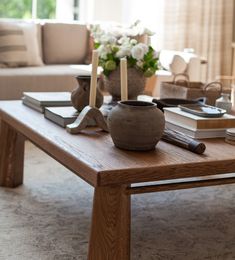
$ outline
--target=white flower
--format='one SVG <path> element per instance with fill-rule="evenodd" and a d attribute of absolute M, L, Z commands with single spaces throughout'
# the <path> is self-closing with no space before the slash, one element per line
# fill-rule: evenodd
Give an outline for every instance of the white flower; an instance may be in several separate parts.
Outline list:
<path fill-rule="evenodd" d="M 152 36 L 156 33 L 146 28 L 144 30 L 144 34 L 147 34 L 148 36 Z"/>
<path fill-rule="evenodd" d="M 139 68 L 143 68 L 143 61 L 139 60 L 138 60 L 136 64 Z"/>
<path fill-rule="evenodd" d="M 144 56 L 148 51 L 148 46 L 146 44 L 140 43 L 138 44 L 132 47 L 134 48 L 131 49 L 131 53 L 132 57 L 138 60 L 140 60 L 144 58 Z"/>
<path fill-rule="evenodd" d="M 107 59 L 107 54 L 110 53 L 111 53 L 111 49 L 110 46 L 106 45 L 100 45 L 98 49 L 97 48 L 99 55 L 99 57 L 102 59 Z"/>
<path fill-rule="evenodd" d="M 155 53 L 151 47 L 143 43 L 139 43 L 140 37 L 145 33 L 150 34 L 150 31 L 140 25 L 140 21 L 138 21 L 130 27 L 126 28 L 121 27 L 109 28 L 111 30 L 103 29 L 99 26 L 92 26 L 92 34 L 95 43 L 95 47 L 98 51 L 99 55 L 99 64 L 102 66 L 104 75 L 107 76 L 114 70 L 118 68 L 121 58 L 125 57 L 127 58 L 128 66 L 137 68 L 143 72 L 143 75 L 147 77 L 152 75 L 157 69 L 158 53 Z M 148 52 L 148 56 L 144 57 Z"/>
<path fill-rule="evenodd" d="M 102 44 L 108 44 L 108 43 L 112 44 L 116 43 L 117 40 L 116 37 L 112 36 L 114 35 L 108 34 L 104 34 L 100 37 L 99 42 Z"/>
<path fill-rule="evenodd" d="M 138 43 L 136 39 L 131 39 L 130 42 L 131 45 L 136 45 Z"/>
<path fill-rule="evenodd" d="M 128 38 L 130 37 L 125 36 L 121 37 L 118 41 L 118 43 L 121 45 L 125 45 L 130 44 L 130 40 L 132 39 Z"/>
<path fill-rule="evenodd" d="M 121 58 L 128 56 L 132 55 L 131 54 L 131 48 L 130 48 L 127 46 L 128 47 L 122 46 L 116 54 L 116 57 Z"/>
<path fill-rule="evenodd" d="M 103 34 L 100 38 L 99 42 L 102 44 L 107 44 L 109 41 L 109 35 Z"/>
<path fill-rule="evenodd" d="M 110 45 L 111 44 L 115 44 L 117 42 L 117 38 L 115 37 L 116 36 L 110 35 L 109 40 Z"/>

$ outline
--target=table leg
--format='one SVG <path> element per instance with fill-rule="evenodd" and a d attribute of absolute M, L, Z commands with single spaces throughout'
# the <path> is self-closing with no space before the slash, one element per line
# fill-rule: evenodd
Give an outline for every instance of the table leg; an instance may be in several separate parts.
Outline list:
<path fill-rule="evenodd" d="M 111 187 L 99 187 L 95 188 L 95 191 L 93 205 L 92 221 L 90 238 L 88 260 L 130 260 L 130 196 L 126 195 L 125 192 L 126 186 L 113 186 Z"/>
<path fill-rule="evenodd" d="M 18 186 L 23 183 L 23 174 L 24 152 L 24 142 L 25 138 L 13 128 L 9 125 L 3 121 L 0 121 L 0 186 L 10 187 L 13 188 Z"/>

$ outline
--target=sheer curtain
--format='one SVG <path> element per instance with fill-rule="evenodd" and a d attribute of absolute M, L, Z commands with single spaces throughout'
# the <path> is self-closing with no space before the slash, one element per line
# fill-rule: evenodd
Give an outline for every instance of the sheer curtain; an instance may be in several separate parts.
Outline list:
<path fill-rule="evenodd" d="M 233 8 L 234 0 L 199 0 L 195 1 L 181 0 L 166 0 L 164 4 L 164 27 L 163 42 L 164 48 L 182 50 L 185 48 L 194 48 L 196 53 L 206 58 L 207 62 L 207 69 L 206 76 L 207 80 L 214 80 L 217 75 L 231 75 L 232 50 L 231 45 L 232 44 L 233 24 Z"/>

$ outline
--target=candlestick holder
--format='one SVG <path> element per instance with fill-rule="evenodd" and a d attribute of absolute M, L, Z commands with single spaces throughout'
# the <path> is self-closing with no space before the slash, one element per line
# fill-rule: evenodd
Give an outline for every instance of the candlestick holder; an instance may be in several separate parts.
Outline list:
<path fill-rule="evenodd" d="M 107 124 L 100 110 L 94 107 L 88 106 L 86 106 L 81 112 L 75 122 L 66 126 L 66 129 L 69 133 L 74 134 L 78 133 L 85 129 L 85 128 L 89 126 L 89 122 L 91 122 L 91 120 L 95 121 L 96 125 L 104 131 L 109 132 L 108 129 Z"/>

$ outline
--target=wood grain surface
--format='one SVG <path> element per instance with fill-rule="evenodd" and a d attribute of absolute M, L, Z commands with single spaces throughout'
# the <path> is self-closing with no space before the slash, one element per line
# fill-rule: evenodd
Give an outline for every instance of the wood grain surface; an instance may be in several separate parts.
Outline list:
<path fill-rule="evenodd" d="M 0 104 L 0 116 L 4 122 L 9 124 L 46 152 L 86 181 L 94 186 L 135 183 L 180 178 L 201 176 L 224 173 L 235 172 L 235 146 L 225 143 L 223 138 L 217 139 L 205 140 L 206 150 L 203 155 L 199 155 L 173 145 L 160 141 L 157 145 L 155 151 L 145 152 L 138 152 L 121 150 L 115 147 L 111 139 L 109 134 L 95 129 L 87 129 L 79 135 L 72 135 L 68 133 L 62 128 L 56 125 L 43 117 L 43 115 L 25 106 L 19 101 L 2 101 Z"/>
<path fill-rule="evenodd" d="M 92 223 L 89 247 L 89 251 L 88 260 L 103 260 L 107 259 L 118 260 L 126 260 L 130 259 L 130 195 L 125 194 L 126 186 L 112 186 L 110 187 L 97 187 L 95 190 L 93 205 Z"/>
<path fill-rule="evenodd" d="M 69 169 L 95 187 L 88 260 L 130 260 L 130 195 L 139 193 L 192 187 L 192 183 L 178 184 L 154 185 L 149 187 L 143 186 L 130 189 L 130 184 L 163 180 L 173 180 L 179 178 L 186 178 L 228 173 L 235 171 L 235 146 L 225 143 L 224 139 L 213 139 L 205 141 L 206 149 L 205 154 L 199 155 L 165 142 L 160 141 L 154 151 L 145 152 L 127 151 L 116 148 L 113 143 L 109 134 L 93 128 L 88 129 L 77 135 L 72 135 L 66 132 L 64 128 L 58 126 L 45 118 L 42 114 L 22 105 L 21 101 L 0 101 L 0 108 L 0 186 L 16 187 L 21 184 L 23 180 L 24 136 Z M 195 187 L 206 186 L 220 184 L 220 180 L 205 181 L 193 183 Z M 234 183 L 234 178 L 228 179 L 222 183 Z"/>
<path fill-rule="evenodd" d="M 11 187 L 11 188 L 19 186 L 23 183 L 23 172 L 24 150 L 24 138 L 21 134 L 17 132 L 11 127 L 3 121 L 0 124 L 1 129 L 0 130 L 0 186 Z"/>

